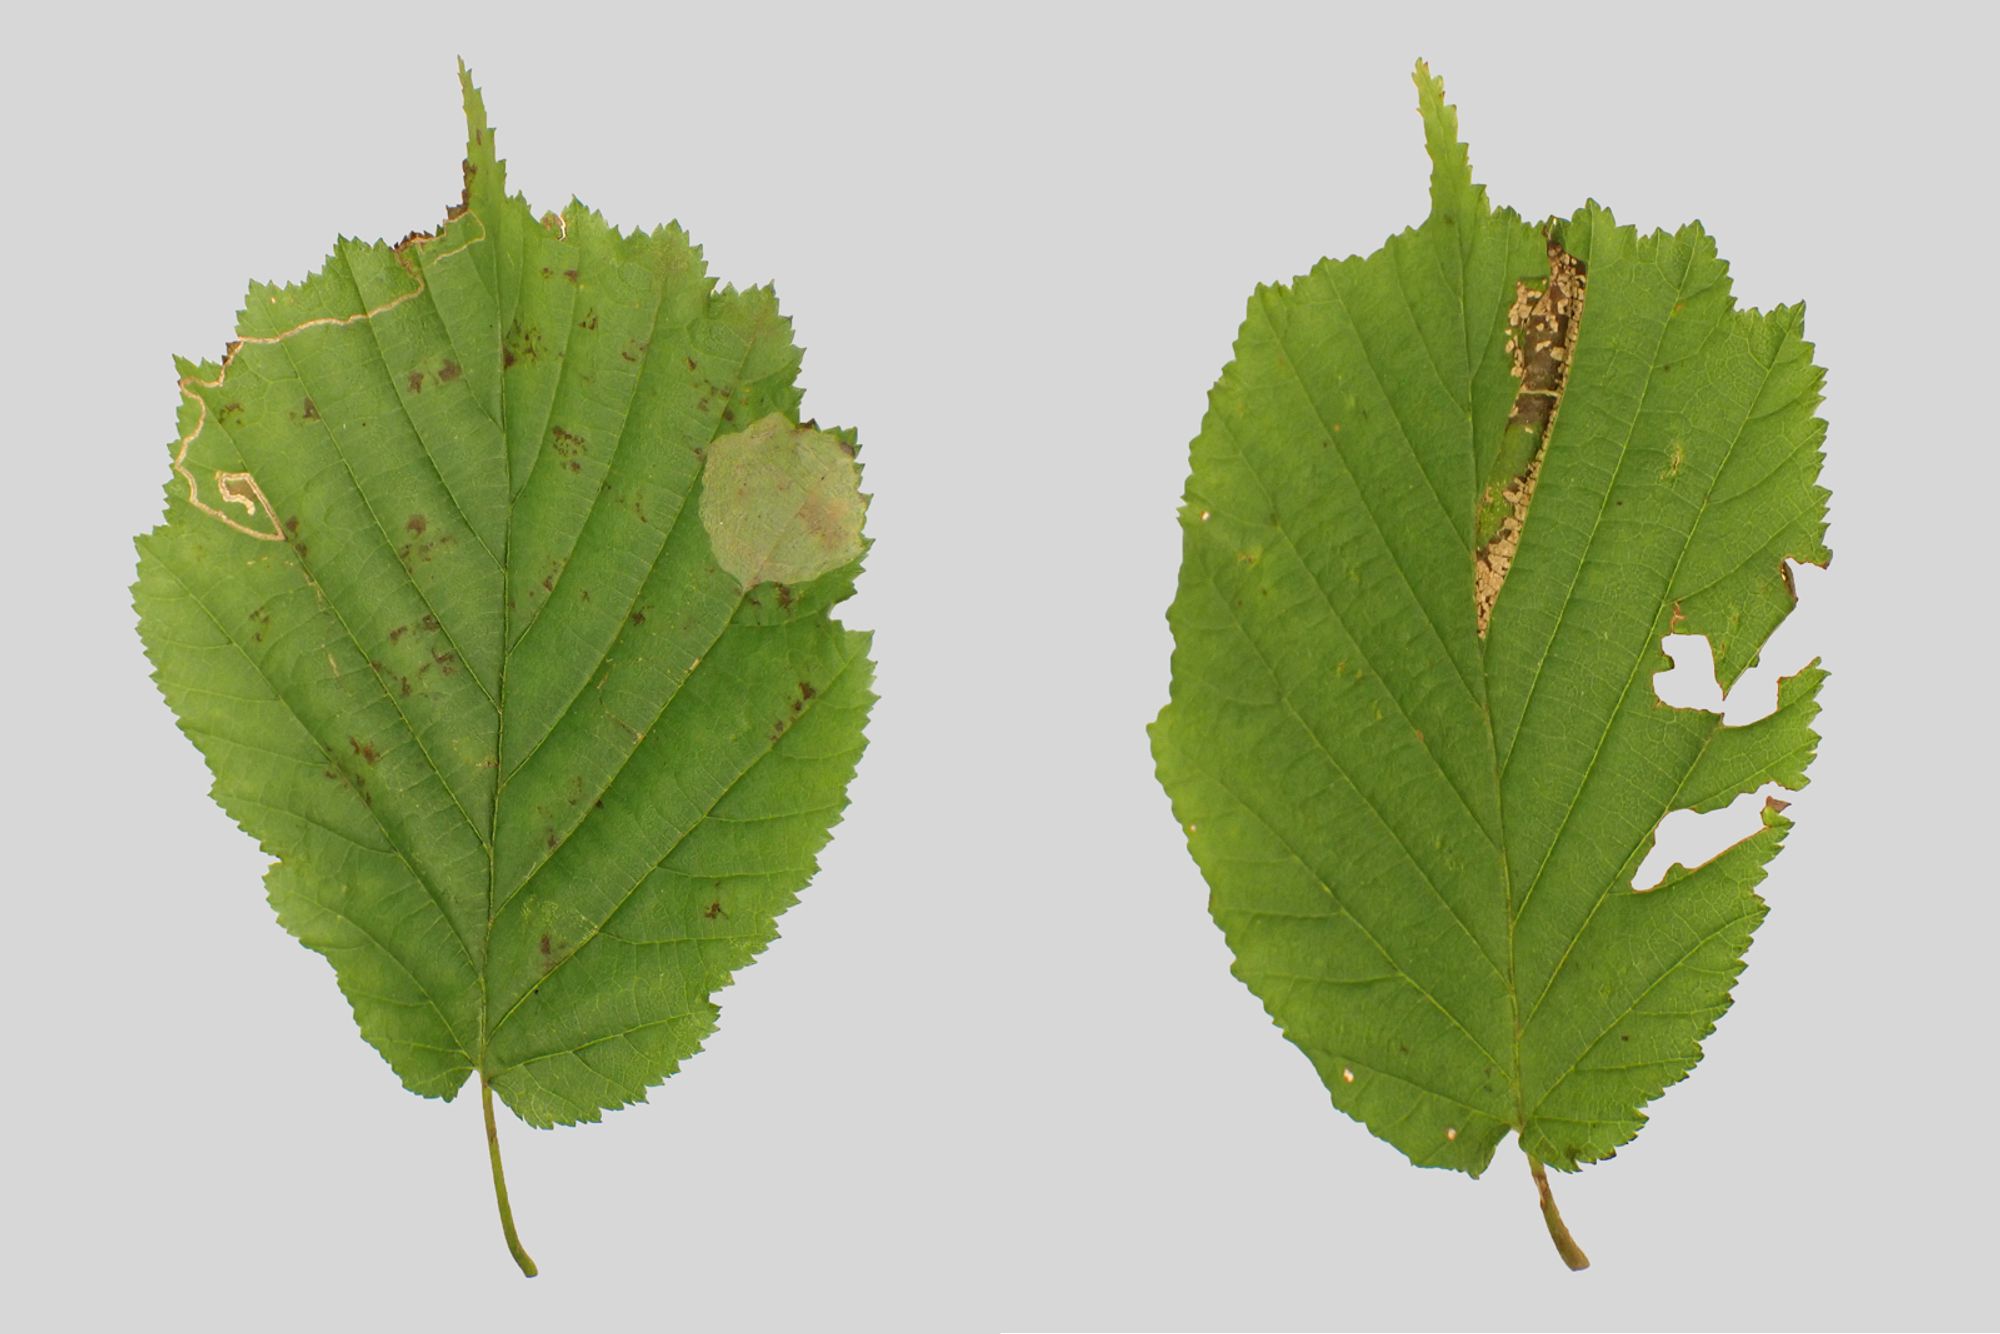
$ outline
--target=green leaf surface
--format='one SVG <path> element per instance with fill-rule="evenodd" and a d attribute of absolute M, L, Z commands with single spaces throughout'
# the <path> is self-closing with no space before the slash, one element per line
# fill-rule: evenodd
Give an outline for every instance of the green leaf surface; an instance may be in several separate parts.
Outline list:
<path fill-rule="evenodd" d="M 1594 203 L 1540 228 L 1492 205 L 1472 174 L 1441 84 L 1419 65 L 1420 108 L 1432 165 L 1430 217 L 1365 258 L 1322 262 L 1292 283 L 1258 289 L 1191 449 L 1170 700 L 1152 729 L 1154 757 L 1243 980 L 1319 1071 L 1336 1105 L 1419 1164 L 1479 1173 L 1512 1130 L 1537 1175 L 1606 1158 L 1640 1130 L 1646 1104 L 1688 1073 L 1721 1012 L 1765 906 L 1755 889 L 1789 824 L 1773 800 L 1758 834 L 1645 893 L 1629 885 L 1669 811 L 1713 809 L 1766 783 L 1801 787 L 1815 744 L 1817 665 L 1783 683 L 1779 711 L 1748 726 L 1661 702 L 1652 687 L 1668 632 L 1707 636 L 1725 690 L 1751 664 L 1794 600 L 1786 561 L 1826 562 L 1816 368 L 1797 307 L 1738 309 L 1713 243 L 1698 225 L 1643 236 Z"/>
<path fill-rule="evenodd" d="M 253 286 L 223 361 L 180 365 L 181 408 L 164 524 L 139 539 L 139 627 L 162 692 L 213 771 L 215 799 L 273 858 L 267 892 L 283 926 L 331 962 L 363 1033 L 412 1092 L 449 1099 L 473 1076 L 532 1126 L 593 1121 L 671 1075 L 716 1026 L 714 994 L 773 939 L 844 807 L 872 698 L 866 634 L 844 629 L 828 611 L 851 593 L 864 547 L 854 436 L 799 425 L 798 352 L 770 289 L 719 288 L 678 226 L 622 234 L 580 203 L 539 219 L 506 185 L 479 93 L 461 70 L 469 129 L 464 198 L 437 230 L 393 245 L 340 240 L 322 270 L 295 286 Z"/>

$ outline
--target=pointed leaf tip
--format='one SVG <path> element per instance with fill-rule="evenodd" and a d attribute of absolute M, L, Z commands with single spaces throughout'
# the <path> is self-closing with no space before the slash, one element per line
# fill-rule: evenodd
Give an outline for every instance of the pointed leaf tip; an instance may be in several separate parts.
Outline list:
<path fill-rule="evenodd" d="M 497 157 L 493 131 L 488 120 L 482 95 L 462 57 L 456 62 L 467 129 L 465 160 L 464 201 L 467 207 L 477 208 L 484 204 L 497 203 L 505 194 L 504 165 Z"/>
<path fill-rule="evenodd" d="M 1484 190 L 1473 183 L 1467 147 L 1460 141 L 1456 108 L 1445 101 L 1443 79 L 1433 74 L 1426 61 L 1418 59 L 1412 76 L 1419 92 L 1419 109 L 1424 125 L 1426 148 L 1432 164 L 1430 192 L 1433 215 L 1451 218 L 1483 214 L 1489 210 Z"/>

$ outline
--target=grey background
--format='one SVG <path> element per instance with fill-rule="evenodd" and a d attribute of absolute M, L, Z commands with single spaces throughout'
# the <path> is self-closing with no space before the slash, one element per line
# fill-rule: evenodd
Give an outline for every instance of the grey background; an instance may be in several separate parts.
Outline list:
<path fill-rule="evenodd" d="M 1993 131 L 1983 83 L 1993 24 L 1903 3 L 1873 19 L 1745 6 L 1134 10 L 997 6 L 980 14 L 575 5 L 511 13 L 498 6 L 187 7 L 10 17 L 4 61 L 6 514 L 4 1074 L 6 1289 L 22 1328 L 1066 1328 L 1992 1324 L 1995 880 L 1992 869 Z M 1558 1266 L 1511 1148 L 1482 1181 L 1416 1169 L 1331 1109 L 1311 1070 L 1238 983 L 1150 766 L 1143 728 L 1164 698 L 1186 448 L 1254 285 L 1378 243 L 1424 214 L 1426 169 L 1408 67 L 1423 53 L 1447 79 L 1483 182 L 1532 217 L 1598 197 L 1644 228 L 1704 219 L 1752 305 L 1803 298 L 1828 381 L 1834 567 L 1802 579 L 1804 601 L 1766 661 L 1828 660 L 1824 750 L 1766 891 L 1775 907 L 1707 1059 L 1630 1149 L 1557 1189 L 1597 1268 L 1577 1278 Z M 621 225 L 680 218 L 728 281 L 775 280 L 806 348 L 807 411 L 863 432 L 876 551 L 848 621 L 877 628 L 881 699 L 849 816 L 783 937 L 729 992 L 712 1046 L 645 1106 L 576 1132 L 502 1130 L 522 1229 L 546 1276 L 517 1280 L 495 1226 L 475 1103 L 414 1100 L 356 1034 L 326 967 L 271 923 L 254 848 L 205 797 L 206 773 L 147 682 L 128 607 L 132 535 L 158 519 L 175 403 L 168 353 L 218 353 L 248 278 L 302 276 L 338 233 L 394 237 L 434 222 L 459 189 L 458 52 L 483 82 L 515 185 L 542 207 L 578 194 Z"/>

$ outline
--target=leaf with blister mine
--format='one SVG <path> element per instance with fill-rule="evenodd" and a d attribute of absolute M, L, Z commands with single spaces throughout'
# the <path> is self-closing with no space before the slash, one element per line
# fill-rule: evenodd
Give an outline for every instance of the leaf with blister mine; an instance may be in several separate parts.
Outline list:
<path fill-rule="evenodd" d="M 447 1098 L 478 1076 L 507 1239 L 525 1270 L 499 1170 L 492 1095 L 533 1126 L 593 1121 L 671 1075 L 716 1026 L 714 994 L 771 941 L 844 806 L 871 701 L 867 635 L 843 628 L 828 612 L 851 592 L 865 544 L 854 437 L 798 425 L 800 355 L 769 289 L 718 288 L 678 226 L 622 234 L 579 204 L 539 219 L 507 192 L 480 96 L 462 73 L 469 128 L 464 199 L 437 230 L 392 246 L 341 240 L 323 270 L 294 287 L 254 286 L 223 361 L 180 365 L 181 410 L 164 524 L 139 539 L 139 627 L 163 694 L 212 768 L 216 800 L 274 857 L 266 889 L 283 925 L 330 961 L 363 1033 L 413 1092 Z"/>
<path fill-rule="evenodd" d="M 1819 386 L 1799 308 L 1738 309 L 1714 245 L 1698 225 L 1643 236 L 1594 203 L 1539 228 L 1487 202 L 1437 81 L 1420 65 L 1416 79 L 1431 168 L 1431 215 L 1366 258 L 1322 262 L 1295 282 L 1258 289 L 1191 451 L 1169 702 L 1152 728 L 1153 754 L 1243 980 L 1320 1072 L 1335 1104 L 1418 1163 L 1480 1173 L 1509 1132 L 1524 1148 L 1564 1258 L 1585 1263 L 1554 1212 L 1543 1165 L 1569 1170 L 1609 1156 L 1641 1128 L 1644 1106 L 1690 1070 L 1721 1012 L 1764 904 L 1754 889 L 1790 824 L 1771 801 L 1761 833 L 1641 894 L 1629 884 L 1669 811 L 1713 808 L 1766 783 L 1802 786 L 1822 673 L 1815 665 L 1784 684 L 1779 712 L 1747 727 L 1660 702 L 1652 687 L 1667 632 L 1708 636 L 1725 689 L 1747 668 L 1794 601 L 1786 561 L 1825 562 Z"/>

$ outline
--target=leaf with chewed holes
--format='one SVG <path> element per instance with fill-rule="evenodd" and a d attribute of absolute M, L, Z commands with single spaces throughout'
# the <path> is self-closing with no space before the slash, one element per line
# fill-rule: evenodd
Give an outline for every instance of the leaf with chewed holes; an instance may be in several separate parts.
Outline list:
<path fill-rule="evenodd" d="M 593 1121 L 673 1074 L 716 1026 L 714 994 L 773 939 L 844 807 L 871 701 L 868 635 L 843 628 L 829 610 L 851 593 L 865 545 L 854 436 L 799 424 L 798 349 L 769 289 L 719 288 L 678 226 L 623 234 L 580 205 L 538 218 L 506 186 L 480 96 L 461 68 L 469 134 L 463 199 L 437 230 L 390 245 L 341 240 L 322 270 L 297 286 L 254 286 L 222 362 L 180 365 L 180 417 L 164 524 L 139 539 L 139 628 L 162 692 L 213 771 L 215 799 L 273 857 L 266 888 L 282 925 L 331 962 L 361 1030 L 411 1091 L 449 1099 L 477 1075 L 507 1238 L 525 1270 L 500 1174 L 491 1095 L 533 1126 Z"/>
<path fill-rule="evenodd" d="M 1420 64 L 1416 79 L 1431 168 L 1431 216 L 1368 257 L 1321 263 L 1292 283 L 1258 288 L 1191 451 L 1169 701 L 1151 730 L 1155 760 L 1243 980 L 1319 1071 L 1335 1104 L 1419 1164 L 1480 1173 L 1510 1131 L 1525 1149 L 1551 1231 L 1572 1266 L 1586 1263 L 1556 1214 L 1545 1174 L 1608 1157 L 1640 1130 L 1645 1105 L 1690 1071 L 1720 1014 L 1765 905 L 1755 890 L 1789 823 L 1771 799 L 1761 833 L 1641 894 L 1629 884 L 1670 811 L 1714 809 L 1766 784 L 1799 788 L 1814 747 L 1818 665 L 1785 682 L 1775 715 L 1730 727 L 1717 712 L 1666 706 L 1651 688 L 1669 632 L 1708 636 L 1725 690 L 1746 670 L 1794 601 L 1787 561 L 1825 563 L 1819 372 L 1796 308 L 1738 309 L 1714 245 L 1698 225 L 1643 236 L 1594 203 L 1539 228 L 1487 202 L 1438 81 Z"/>

